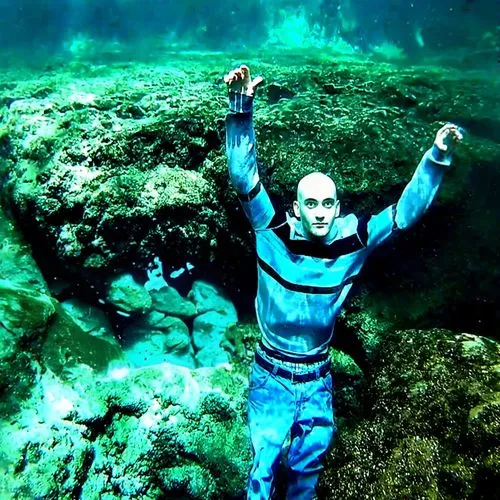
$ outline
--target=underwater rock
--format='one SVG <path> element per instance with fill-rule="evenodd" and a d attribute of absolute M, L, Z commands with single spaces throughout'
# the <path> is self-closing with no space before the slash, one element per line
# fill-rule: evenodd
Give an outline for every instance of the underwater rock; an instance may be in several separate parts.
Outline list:
<path fill-rule="evenodd" d="M 38 415 L 34 411 L 32 415 L 25 414 L 23 428 L 2 425 L 2 434 L 8 439 L 16 439 L 16 444 L 2 439 L 3 443 L 2 450 L 7 458 L 6 463 L 13 459 L 17 460 L 16 464 L 9 465 L 10 477 L 1 479 L 3 493 L 8 495 L 7 498 L 31 498 L 68 497 L 72 495 L 80 483 L 94 457 L 94 451 L 91 443 L 82 436 L 78 426 L 63 420 L 52 421 L 49 426 L 44 422 L 37 419 Z M 30 422 L 30 417 L 35 419 Z"/>
<path fill-rule="evenodd" d="M 194 345 L 197 350 L 196 358 L 200 366 L 214 366 L 223 363 L 229 362 L 230 356 L 228 352 L 224 347 L 227 344 L 226 333 L 236 322 L 233 309 L 229 308 L 226 313 L 214 311 L 209 311 L 196 317 L 193 323 L 193 327 L 192 336 Z"/>
<path fill-rule="evenodd" d="M 157 290 L 150 290 L 149 293 L 152 298 L 152 307 L 156 310 L 173 316 L 177 316 L 183 318 L 189 318 L 196 315 L 196 308 L 193 302 L 182 297 L 174 287 L 169 286 L 165 286 Z"/>
<path fill-rule="evenodd" d="M 9 360 L 15 354 L 16 350 L 16 337 L 10 331 L 5 328 L 0 324 L 0 367 L 4 362 L 5 360 Z"/>
<path fill-rule="evenodd" d="M 138 369 L 116 368 L 104 374 L 96 374 L 84 366 L 74 367 L 65 383 L 48 370 L 44 373 L 29 402 L 20 412 L 6 421 L 0 419 L 0 448 L 2 452 L 2 464 L 6 471 L 1 480 L 2 490 L 11 498 L 70 497 L 77 490 L 82 498 L 181 498 L 189 495 L 196 500 L 235 498 L 245 494 L 247 470 L 250 466 L 250 447 L 244 415 L 247 379 L 222 368 L 206 368 L 193 371 L 169 364 Z"/>
<path fill-rule="evenodd" d="M 222 364 L 226 364 L 230 362 L 230 353 L 219 346 L 221 345 L 208 345 L 197 352 L 195 356 L 197 364 L 200 367 L 217 366 Z"/>
<path fill-rule="evenodd" d="M 247 474 L 250 466 L 250 454 L 248 432 L 245 422 L 239 419 L 245 411 L 246 401 L 245 397 L 247 380 L 222 368 L 203 368 L 195 371 L 190 393 L 196 396 L 197 416 L 190 416 L 178 410 L 173 418 L 168 420 L 158 434 L 151 460 L 156 464 L 157 478 L 166 497 L 178 497 L 186 495 L 196 498 L 207 498 L 216 499 L 225 497 L 238 498 L 245 494 Z M 187 433 L 178 431 L 186 427 L 193 430 Z M 207 383 L 211 391 L 203 390 Z M 194 460 L 187 460 L 183 457 L 193 457 Z M 195 474 L 195 478 L 190 477 L 189 473 Z M 190 421 L 195 418 L 195 423 Z"/>
<path fill-rule="evenodd" d="M 172 332 L 165 336 L 165 340 L 164 347 L 167 353 L 181 353 L 187 351 L 191 346 L 191 341 L 189 335 L 186 335 L 180 332 Z"/>
<path fill-rule="evenodd" d="M 231 314 L 226 315 L 226 314 L 214 311 L 210 311 L 196 317 L 193 323 L 193 329 L 192 333 L 194 345 L 198 349 L 202 349 L 208 346 L 218 346 L 224 337 L 225 339 L 225 333 L 229 327 L 235 324 L 236 322 Z"/>
<path fill-rule="evenodd" d="M 217 310 L 211 310 L 195 317 L 191 334 L 188 327 L 180 318 L 163 313 L 158 309 L 162 308 L 173 314 L 186 317 L 192 316 L 196 309 L 193 303 L 181 297 L 177 291 L 171 287 L 163 287 L 159 290 L 150 290 L 154 309 L 125 328 L 122 335 L 124 348 L 127 356 L 133 366 L 143 366 L 168 361 L 189 367 L 200 366 L 211 366 L 229 362 L 230 356 L 224 346 L 228 343 L 225 334 L 228 329 L 237 322 L 236 310 L 231 302 L 221 297 L 217 287 L 199 281 L 189 296 L 200 299 L 198 303 L 203 309 L 212 308 Z M 197 353 L 194 359 L 193 345 Z"/>
<path fill-rule="evenodd" d="M 46 337 L 42 349 L 42 358 L 45 365 L 53 371 L 56 375 L 60 375 L 64 372 L 82 364 L 87 365 L 97 372 L 106 370 L 111 362 L 123 359 L 123 354 L 118 342 L 108 337 L 98 337 L 84 331 L 73 318 L 60 304 L 56 303 L 56 313 L 47 330 Z"/>
<path fill-rule="evenodd" d="M 188 326 L 179 318 L 163 314 L 157 311 L 152 311 L 123 330 L 122 341 L 125 355 L 133 367 L 146 366 L 166 362 L 174 363 L 193 369 L 196 365 Z"/>
<path fill-rule="evenodd" d="M 45 330 L 49 320 L 55 312 L 55 300 L 45 294 L 29 288 L 25 288 L 12 283 L 8 280 L 0 279 L 0 323 L 9 331 L 13 334 L 20 337 L 27 336 L 31 336 L 37 332 Z"/>
<path fill-rule="evenodd" d="M 338 419 L 339 427 L 335 445 L 327 459 L 327 464 L 320 490 L 323 498 L 428 498 L 432 497 L 453 498 L 480 498 L 499 481 L 498 455 L 493 452 L 500 444 L 499 436 L 500 408 L 498 393 L 500 344 L 496 341 L 467 334 L 456 334 L 446 330 L 433 329 L 429 330 L 389 330 L 380 334 L 380 342 L 372 348 L 372 368 L 360 398 L 361 407 L 356 419 Z"/>
<path fill-rule="evenodd" d="M 216 494 L 217 490 L 217 486 L 210 473 L 200 465 L 196 464 L 188 464 L 168 468 L 163 471 L 159 471 L 158 478 L 162 486 L 165 490 L 174 492 L 181 488 L 186 492 L 188 498 L 213 498 Z"/>
<path fill-rule="evenodd" d="M 62 308 L 70 315 L 78 326 L 85 332 L 94 336 L 110 340 L 113 344 L 117 342 L 114 336 L 110 321 L 106 315 L 102 310 L 79 299 L 73 298 L 60 303 Z"/>
<path fill-rule="evenodd" d="M 143 367 L 155 365 L 163 363 L 172 363 L 189 368 L 195 368 L 196 364 L 194 358 L 191 342 L 189 335 L 177 330 L 173 330 L 168 333 L 153 330 L 148 332 L 142 337 L 137 339 L 133 342 L 127 342 L 124 346 L 124 354 L 131 367 Z"/>
<path fill-rule="evenodd" d="M 228 321 L 237 322 L 237 313 L 235 308 L 231 301 L 226 297 L 222 289 L 219 288 L 215 285 L 201 280 L 197 280 L 193 282 L 192 288 L 188 294 L 188 298 L 195 304 L 198 316 L 209 311 L 220 312 L 228 317 Z"/>
<path fill-rule="evenodd" d="M 6 415 L 12 413 L 29 394 L 35 385 L 37 374 L 48 368 L 58 375 L 78 364 L 85 364 L 95 370 L 106 369 L 110 361 L 122 358 L 121 348 L 113 338 L 102 339 L 91 335 L 81 329 L 55 299 L 37 291 L 28 289 L 0 280 L 0 377 L 2 381 L 2 413 Z"/>
<path fill-rule="evenodd" d="M 140 336 L 152 329 L 169 332 L 173 330 L 179 331 L 188 335 L 189 333 L 189 329 L 182 319 L 174 316 L 170 316 L 160 311 L 152 310 L 139 318 L 129 326 L 126 330 L 125 338 Z"/>
<path fill-rule="evenodd" d="M 23 99 L 12 104 L 5 122 L 13 155 L 19 159 L 7 177 L 9 203 L 13 206 L 17 218 L 36 240 L 77 275 L 87 268 L 98 270 L 123 264 L 124 259 L 146 261 L 155 250 L 167 251 L 178 263 L 188 249 L 193 254 L 210 255 L 210 243 L 216 235 L 217 221 L 210 218 L 220 208 L 215 196 L 216 185 L 196 171 L 209 152 L 219 147 L 220 141 L 212 126 L 216 118 L 205 109 L 207 119 L 184 114 L 178 107 L 167 111 L 164 94 L 152 94 L 150 89 L 131 93 L 125 88 L 118 90 L 111 80 L 103 79 L 99 85 L 77 90 L 70 85 L 57 88 L 45 99 Z M 156 105 L 144 111 L 138 102 L 145 96 L 153 96 Z M 179 99 L 180 105 L 190 107 L 190 102 Z M 36 230 L 32 231 L 32 224 L 36 219 Z"/>
<path fill-rule="evenodd" d="M 497 392 L 490 395 L 490 399 L 471 409 L 469 413 L 468 424 L 468 436 L 469 442 L 477 445 L 477 451 L 480 452 L 484 443 L 488 443 L 492 452 L 498 453 L 500 445 L 500 393 Z M 497 474 L 500 474 L 500 460 L 495 464 L 490 464 L 495 466 Z"/>
<path fill-rule="evenodd" d="M 32 256 L 31 247 L 24 240 L 13 222 L 0 207 L 0 279 L 5 279 L 22 286 L 27 286 L 31 289 L 35 289 L 47 292 L 48 288 L 44 278 Z"/>
<path fill-rule="evenodd" d="M 152 303 L 151 297 L 145 288 L 134 279 L 132 275 L 128 274 L 123 274 L 114 278 L 109 285 L 107 292 L 107 300 L 120 310 L 129 313 L 143 313 L 151 309 Z"/>
<path fill-rule="evenodd" d="M 36 359 L 38 356 L 32 354 L 22 342 L 11 332 L 6 329 L 0 323 L 0 415 L 6 418 L 13 413 L 17 412 L 22 404 L 29 396 L 37 382 L 39 375 L 42 370 L 40 364 Z"/>
<path fill-rule="evenodd" d="M 6 416 L 15 413 L 32 392 L 43 369 L 40 358 L 40 349 L 45 337 L 47 328 L 56 311 L 56 301 L 51 298 L 45 281 L 32 256 L 30 246 L 24 241 L 16 227 L 0 207 L 0 415 Z"/>

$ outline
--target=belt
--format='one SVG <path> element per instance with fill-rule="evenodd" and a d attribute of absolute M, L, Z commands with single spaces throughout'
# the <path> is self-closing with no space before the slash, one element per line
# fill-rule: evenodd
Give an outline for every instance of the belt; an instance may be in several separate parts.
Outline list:
<path fill-rule="evenodd" d="M 260 366 L 270 372 L 293 382 L 307 382 L 319 379 L 324 377 L 330 372 L 331 363 L 327 362 L 323 365 L 313 371 L 306 373 L 296 373 L 277 366 L 263 358 L 258 352 L 255 352 L 255 362 Z"/>
<path fill-rule="evenodd" d="M 328 361 L 329 357 L 328 353 L 324 353 L 312 355 L 305 358 L 294 358 L 270 349 L 267 347 L 260 340 L 259 344 L 259 348 L 271 357 L 280 360 L 288 362 L 297 363 L 311 363 L 323 361 Z"/>

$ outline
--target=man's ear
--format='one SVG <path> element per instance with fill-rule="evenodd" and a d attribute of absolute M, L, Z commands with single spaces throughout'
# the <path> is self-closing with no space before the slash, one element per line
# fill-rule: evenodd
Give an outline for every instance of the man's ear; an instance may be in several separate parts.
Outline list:
<path fill-rule="evenodd" d="M 297 200 L 293 201 L 293 208 L 294 214 L 297 219 L 300 219 L 300 215 L 299 204 Z"/>

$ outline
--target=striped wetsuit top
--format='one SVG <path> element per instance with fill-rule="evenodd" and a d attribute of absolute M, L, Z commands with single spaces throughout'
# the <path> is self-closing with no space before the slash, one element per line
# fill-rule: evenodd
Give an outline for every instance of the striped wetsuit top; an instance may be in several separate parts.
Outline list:
<path fill-rule="evenodd" d="M 435 146 L 425 153 L 414 174 L 397 203 L 370 217 L 357 218 L 354 214 L 336 218 L 332 230 L 333 238 L 327 243 L 319 243 L 308 240 L 303 233 L 301 222 L 287 213 L 276 212 L 265 189 L 259 179 L 256 158 L 255 139 L 252 118 L 252 97 L 230 94 L 230 112 L 226 117 L 226 148 L 230 178 L 255 233 L 258 265 L 258 289 L 255 303 L 258 322 L 262 333 L 262 342 L 269 348 L 289 356 L 302 358 L 327 351 L 332 336 L 336 318 L 357 274 L 371 251 L 393 234 L 395 229 L 405 229 L 418 220 L 432 202 L 444 174 L 451 161 Z"/>

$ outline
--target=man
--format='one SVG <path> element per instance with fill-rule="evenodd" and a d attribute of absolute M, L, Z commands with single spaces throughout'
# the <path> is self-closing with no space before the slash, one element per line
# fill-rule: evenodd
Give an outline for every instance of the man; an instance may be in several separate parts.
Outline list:
<path fill-rule="evenodd" d="M 259 179 L 256 160 L 255 140 L 252 119 L 252 107 L 255 90 L 262 81 L 261 77 L 251 80 L 249 68 L 243 65 L 225 76 L 230 98 L 230 111 L 226 117 L 226 147 L 230 177 L 255 233 L 258 263 L 258 288 L 256 300 L 256 313 L 262 335 L 251 369 L 248 405 L 248 419 L 254 459 L 248 486 L 248 499 L 269 499 L 275 490 L 274 480 L 283 445 L 289 434 L 287 499 L 313 499 L 323 460 L 335 431 L 332 400 L 332 379 L 329 367 L 328 347 L 332 337 L 335 320 L 356 276 L 371 251 L 398 230 L 407 228 L 419 219 L 432 202 L 445 171 L 451 164 L 451 146 L 463 137 L 457 126 L 448 123 L 438 131 L 432 149 L 426 152 L 398 202 L 373 216 L 359 219 L 353 214 L 341 217 L 334 180 L 318 171 L 307 175 L 299 182 L 293 208 L 294 217 L 276 211 Z"/>

